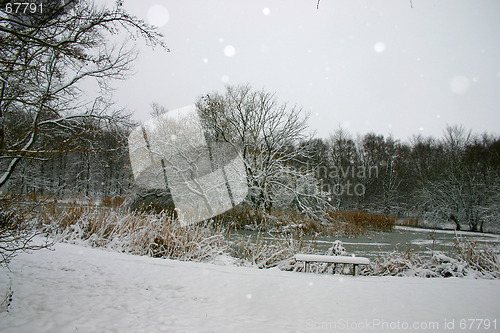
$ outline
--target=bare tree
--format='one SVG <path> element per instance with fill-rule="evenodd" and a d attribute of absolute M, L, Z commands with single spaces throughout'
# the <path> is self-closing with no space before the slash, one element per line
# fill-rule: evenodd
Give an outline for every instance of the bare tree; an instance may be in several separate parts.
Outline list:
<path fill-rule="evenodd" d="M 336 200 L 337 209 L 344 208 L 349 208 L 349 201 L 353 201 L 344 190 L 348 186 L 348 182 L 352 183 L 354 180 L 351 174 L 350 170 L 357 167 L 359 160 L 356 149 L 355 143 L 350 134 L 342 128 L 339 128 L 331 134 L 327 141 L 328 143 L 328 169 L 327 169 L 329 184 Z"/>
<path fill-rule="evenodd" d="M 45 159 L 51 154 L 77 149 L 79 144 L 101 128 L 127 121 L 127 116 L 121 111 L 114 110 L 108 100 L 110 80 L 126 78 L 131 62 L 137 57 L 134 48 L 125 42 L 115 42 L 119 35 L 124 33 L 133 38 L 141 36 L 150 44 L 164 46 L 161 35 L 153 28 L 122 10 L 119 1 L 113 9 L 97 8 L 91 2 L 74 0 L 55 2 L 46 13 L 27 20 L 25 15 L 3 15 L 0 19 L 0 76 L 1 80 L 0 107 L 0 155 L 1 161 L 0 188 L 5 185 L 22 159 Z M 100 90 L 99 97 L 89 100 L 80 88 L 83 82 L 89 85 L 93 84 Z"/>
<path fill-rule="evenodd" d="M 311 210 L 311 202 L 321 201 L 323 205 L 327 198 L 320 195 L 319 183 L 311 172 L 311 178 L 314 190 L 307 186 L 296 186 L 299 179 L 305 180 L 308 172 L 296 167 L 296 163 L 300 163 L 300 157 L 307 155 L 307 146 L 299 146 L 300 141 L 306 139 L 305 133 L 307 117 L 300 108 L 278 103 L 274 94 L 263 90 L 255 91 L 248 85 L 228 86 L 224 94 L 215 92 L 204 96 L 198 101 L 197 105 L 210 142 L 224 142 L 232 145 L 241 152 L 245 164 L 249 191 L 249 200 L 252 205 L 268 211 L 281 200 L 285 193 L 290 196 L 290 201 L 301 210 Z M 310 190 L 304 192 L 305 187 Z"/>
<path fill-rule="evenodd" d="M 68 0 L 55 1 L 41 0 L 29 15 L 10 6 L 1 5 L 0 22 L 0 188 L 4 190 L 22 161 L 30 161 L 23 166 L 32 170 L 41 161 L 47 161 L 57 155 L 77 151 L 85 155 L 84 178 L 87 189 L 90 177 L 90 161 L 102 147 L 97 137 L 104 131 L 110 133 L 130 121 L 123 111 L 114 109 L 110 101 L 110 81 L 127 77 L 131 63 L 136 57 L 136 50 L 125 41 L 141 37 L 151 45 L 165 46 L 161 35 L 151 26 L 125 12 L 119 0 L 113 9 L 98 8 L 90 1 Z M 2 205 L 0 209 L 0 253 L 4 258 L 9 258 L 18 250 L 27 248 L 34 232 L 12 218 L 5 218 L 14 211 Z M 98 98 L 88 98 L 83 89 L 83 82 L 87 87 L 92 86 L 99 89 Z M 46 165 L 41 162 L 38 174 L 46 174 Z"/>
<path fill-rule="evenodd" d="M 425 182 L 421 190 L 421 194 L 426 205 L 428 214 L 436 218 L 453 222 L 458 230 L 465 228 L 472 231 L 483 231 L 484 222 L 494 216 L 498 216 L 498 168 L 493 168 L 489 164 L 482 166 L 483 159 L 477 157 L 467 160 L 467 151 L 472 152 L 473 142 L 476 140 L 470 131 L 466 131 L 463 127 L 449 126 L 445 132 L 445 136 L 442 143 L 444 148 L 444 157 L 446 161 L 442 169 Z"/>
<path fill-rule="evenodd" d="M 150 115 L 153 117 L 158 117 L 168 112 L 168 109 L 165 107 L 155 102 L 154 101 L 151 105 L 151 109 Z"/>
<path fill-rule="evenodd" d="M 23 251 L 36 250 L 45 247 L 48 243 L 31 244 L 33 239 L 38 235 L 42 234 L 44 232 L 33 232 L 32 228 L 24 218 L 12 210 L 0 209 L 0 266 L 8 266 L 11 259 L 15 256 L 18 251 Z"/>

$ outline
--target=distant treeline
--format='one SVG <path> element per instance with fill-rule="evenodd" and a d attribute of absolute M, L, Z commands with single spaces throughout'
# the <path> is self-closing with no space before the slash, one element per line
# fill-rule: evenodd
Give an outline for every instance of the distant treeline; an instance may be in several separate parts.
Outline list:
<path fill-rule="evenodd" d="M 474 135 L 459 127 L 448 127 L 442 139 L 415 136 L 408 143 L 371 133 L 355 138 L 343 130 L 337 130 L 327 139 L 318 138 L 300 141 L 298 145 L 286 147 L 303 152 L 294 159 L 286 160 L 284 168 L 294 168 L 302 177 L 289 184 L 303 195 L 310 194 L 325 199 L 331 209 L 365 211 L 387 215 L 416 216 L 440 222 L 453 222 L 457 229 L 476 230 L 489 229 L 499 224 L 500 212 L 500 138 L 490 135 Z M 131 128 L 124 127 L 113 130 L 103 129 L 82 141 L 74 151 L 44 154 L 44 158 L 23 160 L 12 177 L 8 185 L 8 192 L 22 194 L 35 194 L 60 198 L 71 197 L 101 198 L 126 197 L 133 198 L 140 189 L 135 188 L 131 171 L 126 138 Z M 303 211 L 304 209 L 288 198 L 286 193 L 277 193 L 265 207 L 270 211 L 274 208 Z M 252 190 L 247 204 L 261 207 L 251 196 Z"/>
<path fill-rule="evenodd" d="M 438 139 L 430 137 L 415 136 L 406 142 L 374 134 L 367 134 L 356 139 L 344 131 L 338 129 L 328 140 L 316 139 L 303 144 L 311 145 L 315 153 L 307 163 L 317 166 L 317 175 L 326 190 L 333 192 L 332 200 L 340 210 L 359 210 L 404 216 L 417 216 L 440 222 L 453 222 L 457 229 L 478 230 L 500 224 L 500 137 L 486 134 L 476 135 L 468 132 L 461 127 L 456 126 L 445 129 L 443 138 Z"/>

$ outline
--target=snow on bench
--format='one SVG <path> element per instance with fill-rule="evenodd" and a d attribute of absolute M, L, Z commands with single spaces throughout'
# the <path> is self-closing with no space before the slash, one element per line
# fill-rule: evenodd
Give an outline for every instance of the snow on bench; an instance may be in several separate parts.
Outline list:
<path fill-rule="evenodd" d="M 295 254 L 295 261 L 305 261 L 305 270 L 307 273 L 308 262 L 317 262 L 339 264 L 353 264 L 353 277 L 355 274 L 357 265 L 369 265 L 370 263 L 369 259 L 363 257 L 341 256 L 314 255 L 308 254 Z"/>

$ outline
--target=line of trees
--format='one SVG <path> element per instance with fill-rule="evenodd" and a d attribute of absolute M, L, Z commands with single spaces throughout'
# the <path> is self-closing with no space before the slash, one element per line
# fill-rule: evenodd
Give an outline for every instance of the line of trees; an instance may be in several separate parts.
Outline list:
<path fill-rule="evenodd" d="M 295 210 L 320 219 L 331 210 L 359 210 L 396 215 L 422 216 L 426 218 L 454 223 L 457 229 L 482 230 L 487 226 L 497 223 L 500 217 L 500 138 L 489 135 L 473 135 L 459 127 L 448 127 L 442 139 L 415 137 L 406 142 L 370 133 L 356 138 L 339 128 L 327 139 L 306 137 L 307 117 L 299 107 L 279 102 L 274 94 L 245 85 L 227 87 L 226 91 L 209 93 L 196 103 L 209 145 L 230 145 L 242 153 L 249 192 L 245 205 L 270 213 L 276 210 Z M 139 37 L 151 44 L 165 48 L 161 35 L 152 27 L 122 10 L 120 0 L 113 9 L 96 8 L 91 2 L 75 0 L 41 1 L 45 10 L 28 15 L 11 11 L 0 14 L 0 190 L 4 193 L 40 194 L 64 197 L 70 194 L 87 197 L 105 197 L 130 196 L 135 191 L 127 148 L 127 137 L 134 125 L 125 111 L 116 109 L 111 102 L 110 84 L 113 80 L 126 78 L 137 52 L 125 41 Z M 97 90 L 96 98 L 90 99 L 82 85 Z"/>
<path fill-rule="evenodd" d="M 249 193 L 245 204 L 254 208 L 271 214 L 277 210 L 295 210 L 320 219 L 330 210 L 359 210 L 390 215 L 419 217 L 439 222 L 454 223 L 457 229 L 480 231 L 497 226 L 500 218 L 500 138 L 489 135 L 474 135 L 460 127 L 448 127 L 442 139 L 415 136 L 408 143 L 371 133 L 355 138 L 343 129 L 336 129 L 328 139 L 306 137 L 307 118 L 299 108 L 278 103 L 274 95 L 265 91 L 255 91 L 249 85 L 229 87 L 224 93 L 210 93 L 199 99 L 197 106 L 209 144 L 222 143 L 231 145 L 240 151 L 245 164 Z M 61 197 L 70 194 L 87 197 L 131 197 L 138 190 L 134 185 L 127 147 L 127 137 L 131 130 L 131 126 L 94 127 L 88 122 L 80 126 L 89 129 L 85 141 L 78 144 L 77 149 L 46 154 L 44 159 L 24 159 L 10 179 L 9 190 L 27 194 L 34 193 L 55 195 Z"/>
<path fill-rule="evenodd" d="M 12 174 L 8 183 L 2 190 L 7 187 L 7 193 L 30 194 L 45 196 L 54 196 L 58 198 L 70 197 L 95 198 L 130 196 L 133 185 L 133 181 L 127 146 L 127 136 L 129 128 L 119 127 L 114 130 L 104 129 L 92 130 L 92 137 L 78 143 L 78 147 L 74 150 L 46 153 L 43 158 L 35 158 L 23 159 Z"/>
<path fill-rule="evenodd" d="M 316 172 L 323 184 L 327 184 L 337 207 L 346 210 L 366 210 L 372 212 L 403 216 L 417 216 L 440 222 L 454 223 L 456 228 L 483 232 L 485 225 L 492 227 L 500 222 L 500 137 L 485 134 L 475 135 L 459 126 L 451 126 L 446 128 L 442 139 L 415 136 L 408 142 L 402 142 L 391 137 L 370 133 L 355 139 L 342 129 L 335 131 L 328 140 L 315 140 L 317 170 L 328 170 L 329 172 Z M 347 193 L 347 184 L 351 184 L 352 191 Z"/>

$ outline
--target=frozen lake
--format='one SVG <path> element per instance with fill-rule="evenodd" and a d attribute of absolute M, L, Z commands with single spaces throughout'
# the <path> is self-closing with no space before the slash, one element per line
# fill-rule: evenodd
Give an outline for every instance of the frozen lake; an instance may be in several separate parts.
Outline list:
<path fill-rule="evenodd" d="M 496 234 L 492 234 L 455 231 L 449 230 L 437 230 L 416 228 L 396 226 L 392 232 L 383 232 L 370 235 L 351 237 L 319 236 L 314 239 L 309 235 L 301 237 L 304 242 L 321 251 L 326 251 L 331 245 L 333 241 L 338 240 L 342 241 L 348 253 L 366 257 L 372 258 L 376 258 L 379 254 L 392 252 L 397 249 L 403 252 L 409 248 L 423 255 L 430 255 L 433 251 L 452 252 L 455 242 L 456 237 L 466 238 L 472 241 L 476 241 L 480 244 L 493 243 L 500 243 L 500 235 Z M 236 237 L 251 237 L 255 239 L 258 237 L 263 240 L 270 241 L 275 241 L 281 235 L 271 233 L 250 231 L 246 230 L 239 230 Z"/>

